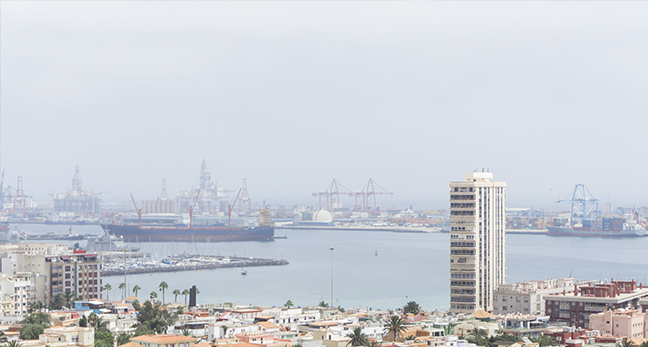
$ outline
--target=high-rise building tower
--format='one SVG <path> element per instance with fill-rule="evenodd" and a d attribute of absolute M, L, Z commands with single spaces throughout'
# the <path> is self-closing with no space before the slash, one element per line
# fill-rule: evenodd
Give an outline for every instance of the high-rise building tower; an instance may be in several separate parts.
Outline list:
<path fill-rule="evenodd" d="M 464 182 L 450 182 L 450 312 L 454 314 L 461 313 L 469 314 L 479 310 L 493 311 L 493 294 L 498 285 L 505 283 L 505 242 L 505 228 L 506 182 L 493 182 L 493 175 L 489 172 L 474 172 L 464 175 Z"/>

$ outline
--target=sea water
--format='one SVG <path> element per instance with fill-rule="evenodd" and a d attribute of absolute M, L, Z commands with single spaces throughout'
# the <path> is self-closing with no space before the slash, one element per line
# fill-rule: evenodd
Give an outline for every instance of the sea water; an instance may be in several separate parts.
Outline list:
<path fill-rule="evenodd" d="M 160 282 L 165 281 L 170 287 L 165 293 L 165 302 L 173 302 L 177 299 L 172 294 L 173 289 L 185 290 L 195 284 L 199 290 L 198 303 L 219 303 L 233 301 L 240 305 L 281 306 L 289 299 L 297 306 L 317 305 L 320 301 L 331 303 L 331 287 L 334 306 L 389 309 L 402 306 L 409 301 L 416 301 L 425 309 L 447 309 L 449 304 L 449 234 L 433 233 L 406 233 L 328 230 L 291 230 L 277 229 L 275 235 L 287 234 L 288 238 L 267 242 L 185 243 L 155 243 L 141 242 L 134 246 L 158 259 L 174 254 L 185 253 L 261 258 L 286 259 L 291 263 L 287 266 L 249 267 L 247 276 L 241 276 L 241 269 L 234 268 L 196 271 L 127 275 L 128 295 L 132 295 L 132 287 L 137 284 L 142 288 L 139 292 L 140 300 L 147 299 L 152 291 L 158 292 L 158 299 L 162 301 L 162 294 L 158 289 Z M 568 277 L 603 280 L 620 279 L 634 279 L 645 284 L 648 270 L 648 238 L 612 239 L 509 234 L 507 238 L 507 282 Z M 65 233 L 68 226 L 18 225 L 34 235 L 48 232 Z M 103 278 L 103 284 L 111 283 L 110 299 L 121 299 L 118 284 L 124 282 L 124 276 L 112 276 Z M 93 226 L 74 226 L 76 233 L 101 233 L 100 228 Z M 185 303 L 184 296 L 178 296 L 177 302 Z"/>

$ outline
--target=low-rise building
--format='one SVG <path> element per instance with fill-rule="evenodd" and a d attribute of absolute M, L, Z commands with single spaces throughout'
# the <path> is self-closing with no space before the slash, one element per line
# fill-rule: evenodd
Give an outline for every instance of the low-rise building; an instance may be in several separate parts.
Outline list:
<path fill-rule="evenodd" d="M 157 335 L 144 335 L 130 338 L 131 342 L 136 343 L 145 347 L 189 347 L 195 344 L 197 339 L 192 337 L 181 335 L 172 335 L 161 334 Z"/>
<path fill-rule="evenodd" d="M 567 322 L 570 326 L 583 328 L 590 327 L 589 320 L 590 315 L 602 312 L 608 309 L 634 308 L 639 306 L 639 301 L 643 298 L 648 297 L 648 288 L 639 287 L 635 281 L 611 281 L 611 283 L 590 285 L 586 286 L 575 286 L 574 292 L 567 292 L 566 290 L 559 294 L 550 294 L 545 296 L 546 313 L 550 318 L 551 321 Z"/>
<path fill-rule="evenodd" d="M 494 293 L 494 297 L 493 314 L 504 315 L 512 313 L 516 313 L 538 315 L 545 315 L 545 308 L 544 295 L 566 291 L 573 291 L 576 281 L 572 278 L 559 278 L 561 279 L 537 280 L 525 282 L 518 282 L 514 284 L 502 284 L 498 286 Z M 594 281 L 581 281 L 578 284 L 590 283 Z"/>
<path fill-rule="evenodd" d="M 625 309 L 620 309 L 616 310 L 606 310 L 602 312 L 590 315 L 590 324 L 588 328 L 601 331 L 603 333 L 624 337 L 628 339 L 644 338 L 645 322 L 645 318 L 646 314 L 634 309 L 627 310 Z"/>
<path fill-rule="evenodd" d="M 21 347 L 68 347 L 72 346 L 77 347 L 92 347 L 94 344 L 94 329 L 89 327 L 53 327 L 44 330 L 44 333 L 40 335 L 38 340 L 27 340 L 22 343 Z"/>

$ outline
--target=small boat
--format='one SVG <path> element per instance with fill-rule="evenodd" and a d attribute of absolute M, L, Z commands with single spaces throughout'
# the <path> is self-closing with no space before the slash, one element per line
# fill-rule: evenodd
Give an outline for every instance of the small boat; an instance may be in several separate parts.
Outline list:
<path fill-rule="evenodd" d="M 378 256 L 378 253 L 376 249 L 375 254 L 375 256 Z"/>
<path fill-rule="evenodd" d="M 241 271 L 241 275 L 247 275 L 247 270 L 245 269 Z"/>

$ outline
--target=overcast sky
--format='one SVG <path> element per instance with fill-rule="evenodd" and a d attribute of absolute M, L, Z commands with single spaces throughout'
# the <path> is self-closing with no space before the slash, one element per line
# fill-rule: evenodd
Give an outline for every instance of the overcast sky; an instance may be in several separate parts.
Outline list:
<path fill-rule="evenodd" d="M 71 185 L 75 164 L 80 166 L 84 185 L 106 193 L 105 200 L 127 201 L 130 192 L 140 199 L 158 196 L 161 178 L 166 178 L 170 195 L 197 185 L 201 161 L 205 158 L 214 178 L 227 189 L 239 189 L 242 178 L 247 178 L 250 195 L 255 202 L 317 204 L 311 193 L 325 189 L 334 177 L 351 190 L 360 190 L 369 177 L 396 194 L 385 201 L 398 207 L 447 208 L 448 183 L 477 168 L 490 168 L 496 179 L 508 182 L 508 207 L 549 206 L 550 199 L 564 198 L 576 183 L 584 183 L 597 198 L 620 205 L 640 205 L 644 200 L 648 116 L 648 2 L 104 2 L 1 2 L 1 72 L 2 160 L 6 185 L 15 185 L 17 175 L 23 177 L 25 193 L 46 202 L 50 192 L 62 192 Z"/>

